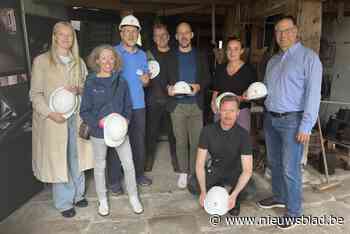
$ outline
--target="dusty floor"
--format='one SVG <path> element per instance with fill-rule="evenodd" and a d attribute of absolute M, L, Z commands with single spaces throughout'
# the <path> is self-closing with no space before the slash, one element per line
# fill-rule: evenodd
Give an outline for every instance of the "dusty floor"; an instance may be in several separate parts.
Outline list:
<path fill-rule="evenodd" d="M 179 190 L 176 186 L 176 174 L 172 171 L 167 142 L 161 142 L 158 149 L 156 165 L 153 172 L 148 175 L 153 178 L 154 183 L 150 188 L 141 188 L 141 198 L 144 205 L 145 211 L 142 215 L 135 215 L 131 210 L 126 195 L 115 197 L 110 197 L 111 213 L 108 217 L 102 218 L 97 213 L 97 203 L 93 179 L 88 180 L 87 197 L 89 201 L 89 207 L 77 209 L 77 215 L 71 219 L 65 219 L 52 207 L 50 187 L 49 186 L 6 219 L 0 223 L 0 234 L 71 234 L 75 233 L 88 234 L 132 233 L 168 234 L 223 233 L 289 233 L 315 233 L 319 234 L 326 233 L 350 233 L 350 173 L 342 170 L 337 170 L 336 175 L 331 179 L 338 179 L 342 181 L 342 185 L 336 189 L 323 192 L 314 192 L 310 183 L 304 187 L 304 203 L 305 215 L 320 216 L 326 215 L 345 218 L 345 225 L 300 225 L 290 230 L 282 231 L 271 225 L 227 225 L 224 217 L 221 223 L 216 226 L 210 224 L 208 215 L 199 206 L 196 198 L 192 197 L 186 190 Z M 283 210 L 263 210 L 256 207 L 254 202 L 270 194 L 269 182 L 258 175 L 254 175 L 258 186 L 258 194 L 253 200 L 244 202 L 241 209 L 241 216 L 262 217 L 282 215 Z M 319 177 L 311 170 L 311 183 L 319 183 Z"/>

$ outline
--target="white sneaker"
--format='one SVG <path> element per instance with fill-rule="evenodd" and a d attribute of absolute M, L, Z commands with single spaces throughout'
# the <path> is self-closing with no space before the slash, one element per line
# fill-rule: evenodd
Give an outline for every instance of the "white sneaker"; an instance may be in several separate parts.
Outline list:
<path fill-rule="evenodd" d="M 177 186 L 181 189 L 185 189 L 187 186 L 187 174 L 185 173 L 180 173 L 178 179 Z"/>
<path fill-rule="evenodd" d="M 103 200 L 101 200 L 99 201 L 98 214 L 102 216 L 106 216 L 109 215 L 109 208 L 107 199 Z"/>
<path fill-rule="evenodd" d="M 129 201 L 134 212 L 134 213 L 138 214 L 141 214 L 143 211 L 143 207 L 138 197 L 139 196 L 130 196 L 129 199 Z"/>

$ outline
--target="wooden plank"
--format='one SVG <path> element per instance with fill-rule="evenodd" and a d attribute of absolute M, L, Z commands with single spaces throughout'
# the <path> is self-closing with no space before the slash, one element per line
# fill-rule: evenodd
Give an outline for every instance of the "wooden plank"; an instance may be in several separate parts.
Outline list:
<path fill-rule="evenodd" d="M 200 5 L 186 6 L 188 7 L 174 8 L 158 10 L 157 13 L 157 15 L 168 16 L 172 15 L 176 15 L 185 13 L 192 12 L 208 7 L 210 6 L 206 5 L 198 4 Z"/>
<path fill-rule="evenodd" d="M 297 19 L 297 23 L 299 27 L 299 33 L 300 39 L 305 46 L 311 48 L 316 52 L 319 53 L 320 45 L 321 34 L 322 18 L 322 4 L 321 0 L 320 1 L 310 0 L 304 0 L 299 2 Z"/>

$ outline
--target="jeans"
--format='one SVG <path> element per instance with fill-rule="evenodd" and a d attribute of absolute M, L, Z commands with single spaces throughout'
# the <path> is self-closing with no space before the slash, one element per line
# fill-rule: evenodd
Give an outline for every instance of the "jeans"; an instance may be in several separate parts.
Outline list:
<path fill-rule="evenodd" d="M 265 138 L 267 150 L 267 156 L 272 176 L 272 189 L 273 195 L 276 201 L 286 204 L 287 208 L 287 215 L 296 217 L 302 215 L 302 185 L 301 164 L 303 148 L 303 145 L 297 142 L 296 138 L 302 117 L 302 113 L 295 112 L 282 117 L 273 117 L 270 113 L 266 113 L 264 121 Z"/>
<path fill-rule="evenodd" d="M 213 169 L 211 173 L 206 170 L 206 188 L 207 192 L 214 186 L 223 186 L 227 185 L 231 186 L 231 190 L 229 192 L 230 195 L 234 189 L 241 174 L 234 171 L 226 171 L 218 169 L 218 170 Z M 236 207 L 240 207 L 240 202 L 246 199 L 252 199 L 256 194 L 256 186 L 254 180 L 251 178 L 243 189 L 238 196 L 236 200 Z M 190 193 L 194 195 L 200 195 L 200 187 L 196 176 L 192 175 L 187 186 Z"/>
<path fill-rule="evenodd" d="M 135 169 L 136 179 L 144 175 L 145 153 L 145 109 L 137 109 L 132 111 L 131 119 L 129 125 L 129 136 L 133 159 Z M 109 169 L 109 180 L 110 186 L 109 186 L 112 191 L 115 191 L 121 188 L 120 182 L 122 178 L 121 161 L 120 163 L 119 157 L 109 157 L 108 161 L 110 162 Z"/>
<path fill-rule="evenodd" d="M 84 198 L 85 188 L 85 177 L 84 173 L 79 171 L 78 159 L 77 150 L 77 129 L 76 116 L 74 113 L 67 121 L 68 132 L 67 149 L 67 160 L 68 182 L 64 183 L 53 183 L 52 187 L 54 206 L 61 212 L 73 208 L 73 204 L 78 202 Z"/>
<path fill-rule="evenodd" d="M 169 146 L 172 165 L 175 171 L 178 167 L 176 155 L 176 149 L 175 138 L 171 124 L 170 114 L 166 109 L 166 104 L 155 103 L 147 107 L 146 120 L 146 147 L 147 151 L 146 162 L 146 167 L 148 167 L 151 171 L 155 160 L 155 154 L 157 143 L 158 138 L 160 134 L 162 120 L 166 123 L 166 128 L 168 136 Z"/>
<path fill-rule="evenodd" d="M 94 171 L 94 175 L 96 188 L 97 196 L 99 200 L 103 200 L 107 199 L 106 191 L 107 193 L 106 184 L 105 173 L 106 163 L 107 147 L 104 141 L 104 139 L 91 137 L 90 139 L 92 143 L 95 163 Z M 125 182 L 126 186 L 129 196 L 137 195 L 137 189 L 136 184 L 134 164 L 133 163 L 131 149 L 128 136 L 125 140 L 120 146 L 114 148 L 118 154 L 120 160 L 122 164 L 125 175 Z"/>
<path fill-rule="evenodd" d="M 195 166 L 197 149 L 201 130 L 203 125 L 203 121 L 202 112 L 199 108 L 197 104 L 177 104 L 176 108 L 171 114 L 171 118 L 176 141 L 176 152 L 179 165 L 179 170 L 181 173 L 194 174 L 195 172 Z"/>

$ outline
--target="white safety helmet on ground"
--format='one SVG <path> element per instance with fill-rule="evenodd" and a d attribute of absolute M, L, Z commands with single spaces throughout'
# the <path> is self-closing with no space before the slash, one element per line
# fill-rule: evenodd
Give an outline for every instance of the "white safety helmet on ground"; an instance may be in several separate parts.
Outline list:
<path fill-rule="evenodd" d="M 267 89 L 263 82 L 254 82 L 248 87 L 247 92 L 247 99 L 249 100 L 253 100 L 263 98 L 267 95 Z"/>
<path fill-rule="evenodd" d="M 185 94 L 187 95 L 192 94 L 192 89 L 190 85 L 184 81 L 179 81 L 177 82 L 176 82 L 173 88 L 174 92 L 174 94 Z"/>
<path fill-rule="evenodd" d="M 152 79 L 158 76 L 160 72 L 160 67 L 159 63 L 155 60 L 149 60 L 148 63 L 148 67 L 151 74 L 151 77 L 150 78 Z"/>
<path fill-rule="evenodd" d="M 72 115 L 77 108 L 79 102 L 79 98 L 72 93 L 67 90 L 63 87 L 60 87 L 55 90 L 54 90 L 50 96 L 49 103 L 49 107 L 51 111 L 60 113 L 67 119 Z"/>
<path fill-rule="evenodd" d="M 123 19 L 122 19 L 120 24 L 119 25 L 119 30 L 121 30 L 123 26 L 134 26 L 138 28 L 140 31 L 141 29 L 141 27 L 139 21 L 135 16 L 131 15 L 126 15 L 128 16 L 123 17 Z"/>
<path fill-rule="evenodd" d="M 220 104 L 223 97 L 228 96 L 237 96 L 237 95 L 231 92 L 225 92 L 221 94 L 216 98 L 216 106 L 219 111 L 220 108 Z"/>
<path fill-rule="evenodd" d="M 119 114 L 115 113 L 112 113 L 105 117 L 104 124 L 104 139 L 107 146 L 112 147 L 116 147 L 122 144 L 124 141 L 127 134 L 128 129 L 128 125 L 127 121 L 124 117 Z"/>
<path fill-rule="evenodd" d="M 229 195 L 227 191 L 224 187 L 217 186 L 213 186 L 208 192 L 205 198 L 204 203 L 204 208 L 207 213 L 211 215 L 225 215 L 228 211 L 228 207 Z"/>

